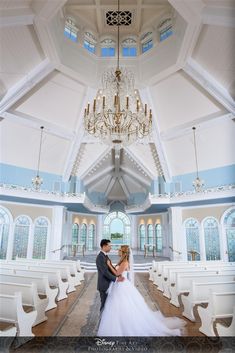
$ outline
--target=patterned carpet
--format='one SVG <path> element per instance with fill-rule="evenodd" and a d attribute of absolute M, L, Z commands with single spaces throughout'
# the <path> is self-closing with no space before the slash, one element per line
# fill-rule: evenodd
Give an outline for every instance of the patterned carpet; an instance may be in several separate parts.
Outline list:
<path fill-rule="evenodd" d="M 86 286 L 64 322 L 58 331 L 57 330 L 56 336 L 92 336 L 96 336 L 99 322 L 100 302 L 100 298 L 99 293 L 96 289 L 97 279 L 97 274 L 92 273 L 89 277 L 86 282 Z M 141 278 L 144 274 L 135 274 L 135 284 L 137 288 L 140 292 L 149 306 L 154 310 L 158 310 L 156 303 L 152 301 L 151 297 L 149 295 L 148 290 L 145 286 Z"/>

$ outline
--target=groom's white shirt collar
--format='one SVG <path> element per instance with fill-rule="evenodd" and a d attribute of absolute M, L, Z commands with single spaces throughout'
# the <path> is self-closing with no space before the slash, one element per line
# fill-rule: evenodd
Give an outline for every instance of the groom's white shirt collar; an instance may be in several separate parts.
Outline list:
<path fill-rule="evenodd" d="M 107 255 L 107 253 L 102 250 L 100 251 L 103 252 L 106 257 Z"/>

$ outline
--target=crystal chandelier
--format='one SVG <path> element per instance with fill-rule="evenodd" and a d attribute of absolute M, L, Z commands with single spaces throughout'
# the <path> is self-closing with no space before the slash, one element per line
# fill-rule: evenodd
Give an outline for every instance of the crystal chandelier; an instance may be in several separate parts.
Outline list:
<path fill-rule="evenodd" d="M 41 155 L 42 139 L 43 131 L 44 127 L 42 126 L 40 127 L 41 131 L 40 140 L 39 153 L 38 162 L 37 173 L 36 177 L 32 179 L 33 188 L 36 190 L 40 190 L 42 183 L 43 185 L 43 180 L 39 175 L 39 171 Z"/>
<path fill-rule="evenodd" d="M 196 192 L 201 192 L 203 191 L 204 181 L 199 178 L 198 169 L 198 161 L 197 156 L 196 139 L 196 127 L 193 127 L 192 130 L 193 130 L 194 142 L 195 162 L 196 160 L 196 178 L 193 182 L 192 184 Z"/>
<path fill-rule="evenodd" d="M 84 122 L 85 130 L 90 134 L 98 138 L 104 143 L 113 145 L 126 146 L 150 134 L 152 127 L 152 110 L 147 108 L 147 104 L 142 104 L 138 91 L 134 87 L 134 76 L 132 72 L 125 68 L 119 68 L 120 57 L 119 52 L 120 27 L 121 23 L 120 5 L 118 0 L 117 23 L 118 40 L 117 45 L 117 69 L 112 68 L 103 73 L 102 80 L 102 89 L 98 90 L 97 94 L 92 106 L 88 103 L 84 113 Z"/>

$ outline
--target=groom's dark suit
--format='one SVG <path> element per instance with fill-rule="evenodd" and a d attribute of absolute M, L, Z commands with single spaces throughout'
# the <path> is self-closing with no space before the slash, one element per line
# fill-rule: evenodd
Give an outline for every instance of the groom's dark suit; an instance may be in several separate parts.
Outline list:
<path fill-rule="evenodd" d="M 107 264 L 108 256 L 106 255 L 101 251 L 98 255 L 96 259 L 96 264 L 98 271 L 98 279 L 97 288 L 100 293 L 101 302 L 101 306 L 100 311 L 102 311 L 107 297 L 107 293 L 106 292 L 108 288 L 111 281 L 116 281 L 116 276 L 111 273 Z"/>

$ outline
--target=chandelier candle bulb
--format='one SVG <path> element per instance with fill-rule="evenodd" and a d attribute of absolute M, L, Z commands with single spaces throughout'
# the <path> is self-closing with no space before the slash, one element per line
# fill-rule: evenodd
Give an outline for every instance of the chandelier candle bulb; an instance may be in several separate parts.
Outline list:
<path fill-rule="evenodd" d="M 145 104 L 145 117 L 147 114 L 147 104 Z"/>
<path fill-rule="evenodd" d="M 129 96 L 126 96 L 126 109 L 129 109 Z"/>
<path fill-rule="evenodd" d="M 117 95 L 115 93 L 114 100 L 114 106 L 117 106 Z"/>
<path fill-rule="evenodd" d="M 137 109 L 136 107 L 138 113 L 139 111 L 139 101 L 138 98 L 136 104 L 137 102 Z"/>
<path fill-rule="evenodd" d="M 87 110 L 87 114 L 89 114 L 90 104 L 88 102 Z"/>
<path fill-rule="evenodd" d="M 103 96 L 103 110 L 105 107 L 105 96 Z"/>
<path fill-rule="evenodd" d="M 93 112 L 97 111 L 96 110 L 96 99 L 94 99 L 93 108 Z"/>

